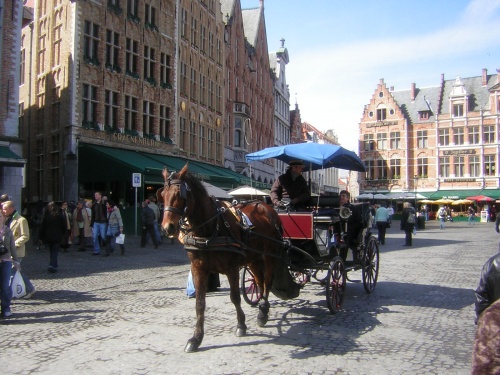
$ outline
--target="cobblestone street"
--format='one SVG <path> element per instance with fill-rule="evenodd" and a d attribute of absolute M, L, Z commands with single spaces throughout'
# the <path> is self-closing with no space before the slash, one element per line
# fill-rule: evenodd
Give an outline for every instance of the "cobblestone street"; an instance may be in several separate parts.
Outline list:
<path fill-rule="evenodd" d="M 493 223 L 478 223 L 472 227 L 465 222 L 448 223 L 443 232 L 437 222 L 427 222 L 427 228 L 414 236 L 413 247 L 403 247 L 404 234 L 396 221 L 387 234 L 386 245 L 381 247 L 379 281 L 373 294 L 367 296 L 361 282 L 348 282 L 343 311 L 333 316 L 327 310 L 323 287 L 316 283 L 307 284 L 297 299 L 282 301 L 271 295 L 271 314 L 267 327 L 259 328 L 256 323 L 257 310 L 242 302 L 247 317 L 248 335 L 242 338 L 235 336 L 236 315 L 229 297 L 227 280 L 222 275 L 220 291 L 208 294 L 204 341 L 198 353 L 186 354 L 183 350 L 194 329 L 195 319 L 194 300 L 186 297 L 185 288 L 189 265 L 187 256 L 181 245 L 162 244 L 158 250 L 151 248 L 139 249 L 139 238 L 127 235 L 126 256 L 92 257 L 90 248 L 85 252 L 76 252 L 76 246 L 59 256 L 59 271 L 55 274 L 47 273 L 49 251 L 30 249 L 23 263 L 23 269 L 37 287 L 37 293 L 30 299 L 13 300 L 13 318 L 0 320 L 2 339 L 0 344 L 3 361 L 2 373 L 13 374 L 332 374 L 469 374 L 474 333 L 474 293 L 483 263 L 498 250 L 498 239 Z M 350 279 L 362 279 L 359 272 L 348 275 Z"/>

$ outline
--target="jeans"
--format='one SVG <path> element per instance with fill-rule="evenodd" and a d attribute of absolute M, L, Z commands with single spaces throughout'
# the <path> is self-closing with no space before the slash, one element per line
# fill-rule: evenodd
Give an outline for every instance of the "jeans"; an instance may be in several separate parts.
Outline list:
<path fill-rule="evenodd" d="M 94 249 L 94 253 L 95 253 L 99 254 L 100 252 L 99 236 L 101 237 L 103 241 L 106 241 L 106 229 L 107 225 L 104 221 L 104 223 L 99 223 L 95 222 L 93 225 L 93 235 Z"/>
<path fill-rule="evenodd" d="M 27 276 L 23 273 L 21 273 L 23 280 L 25 284 L 27 294 L 31 293 L 35 288 Z M 13 268 L 12 268 L 12 275 L 13 277 L 15 273 L 15 269 Z M 22 263 L 22 259 L 24 258 L 18 258 L 20 264 Z"/>
<path fill-rule="evenodd" d="M 12 261 L 2 261 L 0 264 L 0 293 L 1 313 L 3 314 L 8 311 L 10 311 L 10 307 L 12 298 L 11 279 L 12 277 Z"/>
<path fill-rule="evenodd" d="M 107 235 L 109 243 L 109 248 L 110 252 L 113 252 L 116 244 L 116 237 L 115 235 L 120 232 L 119 226 L 108 226 L 107 233 Z M 120 248 L 123 249 L 124 249 L 124 244 L 120 244 Z"/>
<path fill-rule="evenodd" d="M 474 221 L 475 217 L 473 215 L 469 215 L 469 217 L 468 221 L 469 225 L 471 224 L 475 224 L 475 219 Z"/>
<path fill-rule="evenodd" d="M 438 219 L 440 220 L 440 229 L 445 229 L 445 224 L 446 218 L 442 218 Z"/>
<path fill-rule="evenodd" d="M 49 268 L 56 270 L 58 267 L 58 255 L 60 250 L 61 244 L 58 242 L 49 242 L 48 245 L 50 253 Z"/>

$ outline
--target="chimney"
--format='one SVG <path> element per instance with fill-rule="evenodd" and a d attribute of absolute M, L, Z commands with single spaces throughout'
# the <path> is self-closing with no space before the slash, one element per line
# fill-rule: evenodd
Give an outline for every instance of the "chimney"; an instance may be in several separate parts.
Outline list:
<path fill-rule="evenodd" d="M 411 101 L 414 101 L 415 100 L 416 92 L 416 85 L 417 84 L 413 83 L 411 85 Z"/>
<path fill-rule="evenodd" d="M 482 86 L 486 86 L 487 84 L 487 69 L 483 68 L 482 71 Z"/>
<path fill-rule="evenodd" d="M 390 92 L 394 92 L 394 86 L 390 86 Z"/>

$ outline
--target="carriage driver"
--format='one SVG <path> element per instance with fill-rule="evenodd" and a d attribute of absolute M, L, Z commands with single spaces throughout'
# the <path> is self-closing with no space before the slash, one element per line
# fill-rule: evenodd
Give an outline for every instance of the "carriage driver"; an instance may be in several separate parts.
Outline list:
<path fill-rule="evenodd" d="M 270 197 L 275 207 L 279 207 L 281 204 L 281 200 L 287 198 L 291 200 L 291 207 L 297 210 L 301 210 L 305 209 L 311 197 L 309 187 L 302 174 L 304 166 L 302 160 L 290 161 L 287 171 L 276 179 L 271 189 Z"/>
<path fill-rule="evenodd" d="M 347 190 L 342 190 L 339 195 L 340 195 L 340 206 L 349 208 L 352 213 L 350 217 L 347 219 L 347 223 L 346 240 L 347 246 L 343 247 L 340 252 L 340 256 L 344 261 L 346 260 L 348 248 L 350 248 L 353 252 L 353 256 L 356 261 L 358 254 L 357 247 L 359 243 L 359 236 L 363 229 L 363 219 L 360 211 L 356 209 L 354 205 L 350 203 L 350 194 Z"/>

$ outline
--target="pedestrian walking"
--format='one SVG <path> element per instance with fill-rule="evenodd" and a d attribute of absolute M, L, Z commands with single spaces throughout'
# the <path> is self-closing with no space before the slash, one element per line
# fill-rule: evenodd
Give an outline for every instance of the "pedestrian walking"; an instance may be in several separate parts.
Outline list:
<path fill-rule="evenodd" d="M 106 202 L 107 210 L 107 218 L 108 222 L 107 235 L 107 241 L 108 245 L 106 249 L 106 256 L 108 256 L 115 251 L 114 250 L 116 243 L 116 237 L 123 233 L 123 223 L 120 211 L 119 209 L 111 199 Z M 125 255 L 125 248 L 124 244 L 120 244 L 121 255 Z"/>
<path fill-rule="evenodd" d="M 79 241 L 78 246 L 78 251 L 85 251 L 86 243 L 86 239 L 92 237 L 92 230 L 90 225 L 91 219 L 90 215 L 86 209 L 83 201 L 78 201 L 75 209 L 72 216 L 73 222 L 73 236 L 74 238 L 78 237 Z"/>
<path fill-rule="evenodd" d="M 469 225 L 475 225 L 475 211 L 472 206 L 469 206 L 468 211 L 468 221 Z"/>
<path fill-rule="evenodd" d="M 401 220 L 401 225 L 400 229 L 405 231 L 405 244 L 402 246 L 412 246 L 412 236 L 416 221 L 416 211 L 408 201 L 403 204 L 403 210 Z"/>
<path fill-rule="evenodd" d="M 149 232 L 149 235 L 153 241 L 155 249 L 158 249 L 159 244 L 154 231 L 154 227 L 155 215 L 153 211 L 149 206 L 147 201 L 142 202 L 142 211 L 141 216 L 142 222 L 141 245 L 143 249 L 146 245 L 146 236 Z"/>
<path fill-rule="evenodd" d="M 438 218 L 440 222 L 440 230 L 444 230 L 445 228 L 445 224 L 447 216 L 447 213 L 445 208 L 441 205 L 437 213 Z"/>
<path fill-rule="evenodd" d="M 28 221 L 17 211 L 13 201 L 9 201 L 2 202 L 2 212 L 5 219 L 5 225 L 10 228 L 14 237 L 16 251 L 19 263 L 22 263 L 23 258 L 26 256 L 26 244 L 30 238 L 30 233 Z M 35 287 L 27 276 L 23 272 L 22 276 L 25 284 L 27 295 L 23 298 L 30 298 L 36 291 Z"/>
<path fill-rule="evenodd" d="M 91 255 L 100 255 L 101 249 L 101 245 L 104 247 L 106 244 L 107 215 L 107 211 L 105 201 L 107 200 L 103 197 L 101 192 L 96 191 L 94 195 L 95 200 L 92 204 L 91 209 L 92 214 L 91 217 L 91 225 L 93 229 L 93 239 L 94 251 Z"/>
<path fill-rule="evenodd" d="M 12 294 L 11 281 L 13 271 L 20 269 L 20 265 L 17 253 L 13 234 L 9 227 L 4 224 L 5 218 L 2 211 L 0 214 L 0 296 L 1 316 L 7 318 L 12 316 L 11 307 Z"/>
<path fill-rule="evenodd" d="M 382 201 L 379 207 L 376 211 L 375 216 L 376 225 L 378 230 L 378 240 L 383 246 L 385 243 L 385 239 L 386 231 L 389 221 L 389 213 L 386 207 L 386 203 Z"/>
<path fill-rule="evenodd" d="M 61 208 L 53 201 L 50 201 L 45 210 L 40 229 L 39 237 L 49 248 L 50 256 L 48 272 L 53 273 L 57 272 L 58 268 L 58 257 L 62 242 L 67 230 L 67 223 Z"/>

